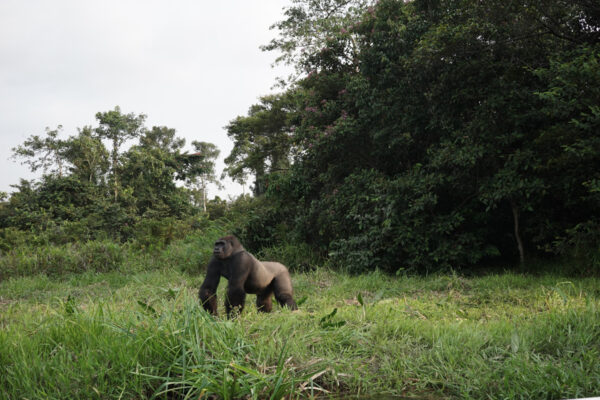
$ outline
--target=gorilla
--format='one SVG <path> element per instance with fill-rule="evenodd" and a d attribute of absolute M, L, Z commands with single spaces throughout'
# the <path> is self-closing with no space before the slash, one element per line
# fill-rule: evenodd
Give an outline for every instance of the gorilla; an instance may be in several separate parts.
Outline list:
<path fill-rule="evenodd" d="M 228 280 L 227 294 L 225 301 L 227 316 L 231 317 L 232 310 L 237 307 L 240 313 L 244 306 L 246 293 L 257 295 L 256 304 L 259 311 L 269 313 L 272 309 L 272 297 L 273 293 L 281 306 L 286 306 L 293 310 L 297 310 L 297 306 L 293 298 L 293 292 L 291 280 L 288 270 L 283 264 L 276 262 L 259 261 L 251 254 L 247 252 L 236 237 L 230 235 L 218 239 L 215 243 L 213 255 L 208 265 L 205 279 L 199 291 L 199 297 L 203 307 L 214 315 L 217 315 L 217 307 L 216 290 L 222 275 Z"/>

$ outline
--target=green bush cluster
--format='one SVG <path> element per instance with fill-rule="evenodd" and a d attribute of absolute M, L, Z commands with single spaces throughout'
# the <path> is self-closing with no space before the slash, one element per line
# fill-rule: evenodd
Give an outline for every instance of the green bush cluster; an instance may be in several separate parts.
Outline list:
<path fill-rule="evenodd" d="M 119 242 L 109 238 L 88 240 L 78 240 L 69 236 L 56 235 L 58 231 L 65 232 L 60 229 L 47 230 L 37 234 L 20 231 L 10 227 L 0 230 L 2 250 L 0 254 L 0 281 L 10 277 L 43 274 L 50 276 L 57 276 L 88 271 L 99 272 L 134 270 L 150 270 L 164 268 L 172 268 L 190 273 L 200 273 L 212 255 L 212 246 L 215 239 L 225 234 L 228 226 L 227 222 L 193 218 L 189 220 L 147 220 L 140 228 L 135 230 L 135 236 L 125 242 Z"/>
<path fill-rule="evenodd" d="M 127 246 L 108 240 L 104 240 L 54 245 L 50 244 L 44 245 L 20 246 L 0 255 L 0 280 L 13 276 L 20 276 L 42 274 L 52 276 L 89 271 L 106 272 L 119 269 L 127 256 Z"/>
<path fill-rule="evenodd" d="M 326 260 L 322 255 L 317 252 L 310 246 L 304 243 L 283 243 L 283 244 L 262 248 L 259 252 L 255 254 L 258 259 L 268 261 L 277 261 L 282 263 L 287 266 L 290 271 L 295 272 L 304 272 L 313 270 L 320 266 L 326 265 Z"/>

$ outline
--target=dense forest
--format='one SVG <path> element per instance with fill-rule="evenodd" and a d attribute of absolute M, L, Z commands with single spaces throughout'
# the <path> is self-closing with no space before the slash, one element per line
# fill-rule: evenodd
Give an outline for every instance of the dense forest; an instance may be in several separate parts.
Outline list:
<path fill-rule="evenodd" d="M 172 128 L 145 126 L 145 115 L 124 114 L 118 107 L 95 115 L 95 123 L 64 139 L 60 127 L 32 136 L 14 150 L 15 158 L 45 172 L 38 181 L 23 181 L 0 204 L 0 250 L 5 256 L 19 246 L 109 240 L 150 248 L 202 227 L 209 219 L 228 218 L 234 231 L 251 251 L 290 243 L 327 259 L 331 265 L 358 273 L 372 270 L 425 272 L 449 268 L 470 268 L 488 263 L 515 265 L 539 257 L 571 257 L 580 273 L 597 273 L 600 268 L 600 4 L 594 0 L 487 1 L 425 0 L 294 0 L 285 12 L 285 18 L 272 27 L 278 34 L 263 50 L 278 52 L 278 62 L 294 65 L 295 75 L 281 80 L 278 93 L 266 95 L 243 116 L 232 119 L 225 129 L 234 143 L 224 173 L 241 182 L 253 178 L 253 195 L 228 202 L 206 199 L 206 183 L 218 181 L 214 162 L 220 152 L 213 144 L 195 140 L 191 154 Z"/>

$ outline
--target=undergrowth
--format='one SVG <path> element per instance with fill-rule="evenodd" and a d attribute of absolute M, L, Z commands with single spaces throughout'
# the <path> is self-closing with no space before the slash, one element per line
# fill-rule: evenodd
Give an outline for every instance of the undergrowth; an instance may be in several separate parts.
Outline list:
<path fill-rule="evenodd" d="M 137 272 L 116 271 L 69 274 L 55 278 L 42 275 L 13 278 L 0 282 L 0 399 L 46 398 L 225 398 L 284 398 L 394 396 L 425 398 L 504 398 L 571 398 L 598 395 L 600 380 L 599 279 L 567 279 L 558 275 L 530 276 L 508 273 L 468 278 L 454 274 L 423 277 L 391 277 L 378 272 L 359 276 L 351 276 L 322 269 L 292 275 L 300 311 L 277 308 L 270 314 L 258 314 L 250 296 L 243 314 L 233 320 L 209 316 L 197 305 L 197 290 L 204 276 L 169 267 Z M 221 315 L 224 289 L 222 284 L 218 292 Z"/>

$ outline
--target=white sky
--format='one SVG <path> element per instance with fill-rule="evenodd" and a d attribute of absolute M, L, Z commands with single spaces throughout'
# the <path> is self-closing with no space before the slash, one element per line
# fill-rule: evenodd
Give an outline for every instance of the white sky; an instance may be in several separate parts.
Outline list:
<path fill-rule="evenodd" d="M 20 178 L 30 179 L 37 176 L 30 173 L 28 167 L 10 159 L 12 149 L 33 134 L 45 135 L 45 127 L 55 128 L 63 124 L 63 137 L 76 134 L 77 128 L 86 125 L 96 126 L 95 113 L 112 109 L 118 104 L 125 113 L 147 114 L 147 126 L 159 125 L 177 129 L 177 135 L 186 139 L 186 149 L 191 150 L 191 140 L 209 141 L 217 145 L 222 152 L 216 169 L 219 176 L 224 166 L 222 161 L 229 153 L 233 145 L 222 128 L 237 115 L 246 115 L 249 106 L 257 102 L 258 97 L 272 92 L 276 77 L 288 75 L 289 70 L 282 67 L 270 68 L 277 54 L 261 52 L 258 47 L 277 35 L 268 26 L 283 18 L 283 7 L 289 4 L 287 0 L 228 0 L 222 1 L 162 0 L 94 0 L 0 0 L 0 180 L 0 191 L 12 192 L 10 185 L 18 183 Z M 225 191 L 218 193 L 222 197 L 241 193 L 241 187 L 227 180 Z M 213 189 L 210 198 L 218 192 Z"/>

